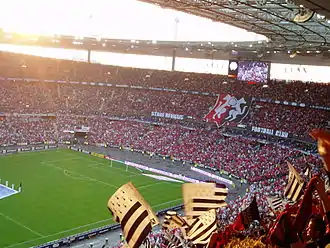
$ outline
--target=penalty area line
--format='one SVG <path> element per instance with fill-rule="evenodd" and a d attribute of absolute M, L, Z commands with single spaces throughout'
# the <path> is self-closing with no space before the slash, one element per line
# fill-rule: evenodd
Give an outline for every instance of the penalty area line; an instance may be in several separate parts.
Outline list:
<path fill-rule="evenodd" d="M 72 174 L 75 174 L 81 177 L 83 177 L 93 182 L 93 181 L 99 183 L 112 187 L 116 189 L 118 188 L 118 186 L 110 184 L 106 182 L 90 177 L 83 174 L 78 173 L 72 170 L 66 169 L 59 166 L 57 166 L 53 164 L 49 163 L 45 163 L 45 165 L 58 170 L 62 170 L 63 172 L 66 171 Z"/>

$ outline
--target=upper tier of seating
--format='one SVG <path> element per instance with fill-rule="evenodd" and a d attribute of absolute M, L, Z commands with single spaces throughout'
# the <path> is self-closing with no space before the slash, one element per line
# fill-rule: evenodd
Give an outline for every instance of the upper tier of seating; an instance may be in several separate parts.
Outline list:
<path fill-rule="evenodd" d="M 228 81 L 227 76 L 195 73 L 163 71 L 120 67 L 63 60 L 59 60 L 2 52 L 0 55 L 0 76 L 9 77 L 21 77 L 45 79 L 55 79 L 91 82 L 105 82 L 119 84 L 135 85 L 153 87 L 162 87 L 174 89 L 219 93 L 231 93 L 237 96 L 248 96 L 278 100 L 282 100 L 307 103 L 326 106 L 329 106 L 330 87 L 325 84 L 313 83 L 292 82 L 288 83 L 280 81 L 269 81 L 266 89 L 262 84 L 250 85 L 245 82 L 236 81 L 223 84 Z"/>
<path fill-rule="evenodd" d="M 298 82 L 291 83 L 277 82 L 269 82 L 269 87 L 262 87 L 262 85 L 249 85 L 244 82 L 235 81 L 224 85 L 225 76 L 190 73 L 145 70 L 59 60 L 7 53 L 0 53 L 0 76 L 7 77 L 37 78 L 38 82 L 30 82 L 16 81 L 5 79 L 0 81 L 0 112 L 17 113 L 46 113 L 105 116 L 132 118 L 182 124 L 188 126 L 212 127 L 204 123 L 203 118 L 216 102 L 217 96 L 192 94 L 188 93 L 118 87 L 95 86 L 86 84 L 53 83 L 45 82 L 42 79 L 56 79 L 112 82 L 118 84 L 125 84 L 202 91 L 214 93 L 230 93 L 236 96 L 252 96 L 295 101 L 330 106 L 330 87 L 322 84 L 306 84 Z M 248 127 L 254 126 L 287 132 L 299 138 L 306 138 L 310 129 L 327 126 L 330 118 L 330 111 L 254 101 L 249 113 L 242 123 Z M 151 117 L 151 112 L 160 112 L 186 116 L 182 121 Z M 227 125 L 236 126 L 236 122 Z"/>

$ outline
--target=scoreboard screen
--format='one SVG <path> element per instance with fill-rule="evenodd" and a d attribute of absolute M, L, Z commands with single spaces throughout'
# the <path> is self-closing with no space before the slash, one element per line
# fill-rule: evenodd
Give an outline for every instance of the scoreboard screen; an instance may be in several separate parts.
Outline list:
<path fill-rule="evenodd" d="M 243 81 L 253 82 L 260 83 L 265 83 L 269 80 L 270 70 L 270 64 L 269 62 L 259 61 L 238 61 L 238 66 L 237 79 Z"/>

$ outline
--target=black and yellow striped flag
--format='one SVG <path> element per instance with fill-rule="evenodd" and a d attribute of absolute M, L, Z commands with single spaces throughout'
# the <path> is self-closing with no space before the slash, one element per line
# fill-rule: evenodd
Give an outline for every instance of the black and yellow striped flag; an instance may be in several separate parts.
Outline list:
<path fill-rule="evenodd" d="M 164 245 L 166 245 L 163 247 L 170 248 L 178 248 L 185 247 L 184 244 L 184 239 L 181 238 L 183 237 L 178 237 L 175 233 L 171 232 L 165 232 L 164 235 L 164 239 L 166 240 Z"/>
<path fill-rule="evenodd" d="M 185 212 L 185 216 L 189 219 L 190 218 L 196 218 L 211 209 L 216 209 L 227 206 L 225 200 L 228 194 L 228 190 L 225 185 L 221 184 L 211 183 L 185 183 L 182 187 L 183 191 L 184 207 Z"/>
<path fill-rule="evenodd" d="M 304 181 L 303 179 L 290 163 L 288 163 L 289 171 L 289 176 L 288 183 L 285 189 L 284 194 L 287 199 L 295 202 L 296 201 L 301 197 L 303 193 Z"/>
<path fill-rule="evenodd" d="M 312 166 L 308 165 L 305 170 L 303 174 L 304 174 L 304 175 L 308 181 L 312 178 L 312 174 L 311 167 Z"/>
<path fill-rule="evenodd" d="M 180 228 L 186 226 L 187 224 L 185 220 L 180 216 L 178 216 L 176 211 L 167 211 L 165 216 L 164 218 L 163 225 L 162 225 L 165 230 L 170 229 Z"/>
<path fill-rule="evenodd" d="M 271 197 L 266 197 L 267 200 L 269 205 L 273 212 L 275 212 L 275 213 L 283 210 L 285 206 L 283 199 L 282 200 L 280 196 L 275 196 Z"/>
<path fill-rule="evenodd" d="M 198 217 L 194 222 L 189 228 L 189 230 L 187 234 L 188 239 L 194 244 L 197 245 L 197 244 L 204 245 L 208 244 L 211 237 L 213 233 L 217 230 L 217 226 L 216 211 L 215 209 L 211 209 L 211 210 L 204 212 L 204 214 Z"/>
<path fill-rule="evenodd" d="M 120 223 L 122 228 L 123 234 L 126 240 L 128 247 L 133 248 L 138 248 L 142 243 L 151 231 L 153 226 L 159 223 L 158 219 L 149 206 L 137 190 L 132 183 L 127 183 L 119 188 L 111 197 L 108 202 L 108 208 L 113 215 L 115 221 Z"/>

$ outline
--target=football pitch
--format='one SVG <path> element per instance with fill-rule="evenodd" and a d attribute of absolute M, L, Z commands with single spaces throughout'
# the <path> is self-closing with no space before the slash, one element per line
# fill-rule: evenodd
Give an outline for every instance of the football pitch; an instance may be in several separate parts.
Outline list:
<path fill-rule="evenodd" d="M 126 165 L 104 159 L 65 149 L 57 149 L 59 150 L 24 153 L 0 157 L 0 179 L 9 181 L 9 185 L 13 184 L 18 185 L 22 182 L 22 192 L 0 199 L 0 248 L 15 248 L 30 247 L 95 228 L 113 223 L 112 217 L 107 208 L 107 202 L 110 196 L 122 185 L 130 181 L 135 185 L 154 211 L 177 205 L 182 203 L 181 188 L 181 183 L 162 181 L 145 176 L 140 171 L 130 167 L 126 170 Z"/>

